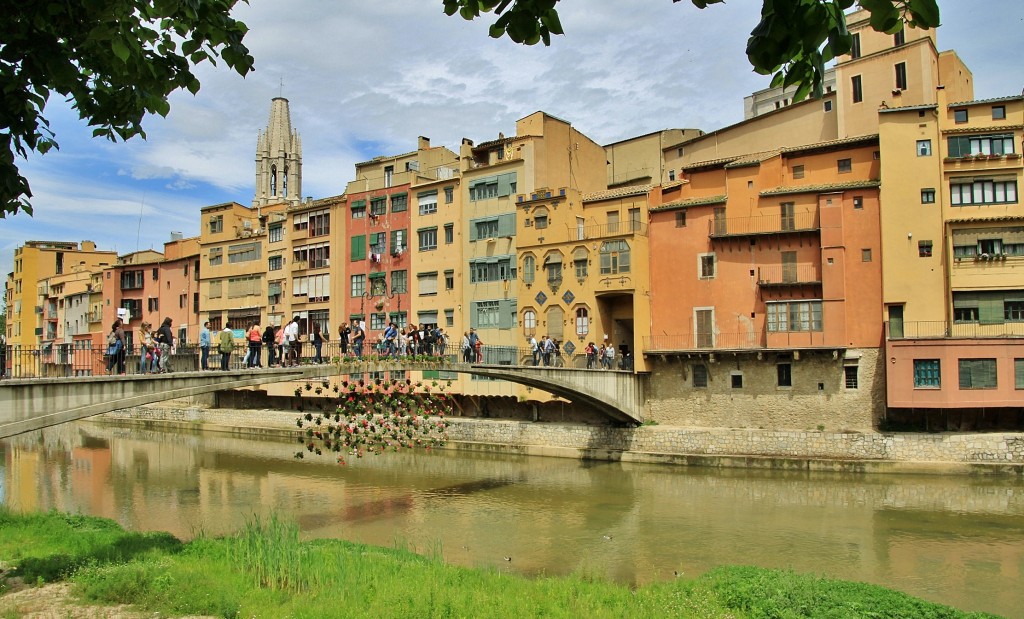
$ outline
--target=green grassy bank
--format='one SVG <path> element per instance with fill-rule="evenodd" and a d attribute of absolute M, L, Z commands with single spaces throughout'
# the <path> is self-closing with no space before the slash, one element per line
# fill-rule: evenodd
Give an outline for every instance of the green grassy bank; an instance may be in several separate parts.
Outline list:
<path fill-rule="evenodd" d="M 15 568 L 14 574 L 30 584 L 69 580 L 85 603 L 134 603 L 138 608 L 168 616 L 194 614 L 230 617 L 534 617 L 596 617 L 875 618 L 917 618 L 992 617 L 984 614 L 968 614 L 877 586 L 825 579 L 783 571 L 746 567 L 721 567 L 692 580 L 683 578 L 634 589 L 590 578 L 583 574 L 568 577 L 530 579 L 490 570 L 471 569 L 445 565 L 438 556 L 425 557 L 400 549 L 388 549 L 334 540 L 300 541 L 296 525 L 280 521 L 253 522 L 235 536 L 214 539 L 201 536 L 186 544 L 165 533 L 129 533 L 110 520 L 58 513 L 14 514 L 0 506 L 0 560 Z"/>

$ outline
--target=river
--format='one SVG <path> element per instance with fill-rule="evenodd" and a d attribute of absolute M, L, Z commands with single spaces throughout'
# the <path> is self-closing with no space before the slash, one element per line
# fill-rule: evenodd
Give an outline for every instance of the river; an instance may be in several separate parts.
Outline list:
<path fill-rule="evenodd" d="M 384 546 L 400 545 L 424 553 L 439 552 L 452 564 L 487 567 L 529 575 L 580 572 L 634 585 L 673 577 L 676 572 L 692 577 L 720 564 L 750 564 L 880 584 L 963 609 L 1017 617 L 1024 606 L 1024 485 L 1017 478 L 922 475 L 865 475 L 698 468 L 513 456 L 450 450 L 368 456 L 340 466 L 329 457 L 293 458 L 300 445 L 278 440 L 239 438 L 217 433 L 160 432 L 81 421 L 0 442 L 0 501 L 16 510 L 63 510 L 111 518 L 133 530 L 166 530 L 183 539 L 234 532 L 248 519 L 276 513 L 298 521 L 306 537 L 337 537 Z"/>

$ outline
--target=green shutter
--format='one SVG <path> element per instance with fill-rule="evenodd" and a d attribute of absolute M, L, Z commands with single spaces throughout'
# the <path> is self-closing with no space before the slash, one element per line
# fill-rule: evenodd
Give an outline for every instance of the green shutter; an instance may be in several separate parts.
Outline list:
<path fill-rule="evenodd" d="M 469 223 L 469 233 L 471 242 L 478 240 L 477 227 L 476 223 L 481 220 L 477 219 L 471 219 Z"/>
<path fill-rule="evenodd" d="M 499 328 L 508 329 L 512 327 L 512 309 L 511 300 L 504 299 L 499 301 L 499 306 L 498 310 L 499 314 Z"/>
<path fill-rule="evenodd" d="M 352 237 L 351 242 L 351 260 L 354 261 L 366 259 L 366 238 L 364 234 Z"/>
<path fill-rule="evenodd" d="M 498 175 L 497 179 L 498 187 L 498 196 L 509 196 L 512 192 L 512 186 L 516 181 L 516 174 L 513 172 Z"/>
<path fill-rule="evenodd" d="M 355 200 L 350 203 L 350 208 L 361 208 L 359 207 L 365 208 L 366 202 L 365 200 Z"/>
<path fill-rule="evenodd" d="M 470 328 L 477 329 L 479 325 L 478 322 L 478 315 L 477 317 L 478 306 L 477 302 L 471 302 L 470 307 L 471 310 L 470 315 Z"/>
<path fill-rule="evenodd" d="M 498 235 L 501 237 L 507 237 L 514 236 L 516 231 L 516 216 L 514 212 L 500 215 L 498 219 Z"/>

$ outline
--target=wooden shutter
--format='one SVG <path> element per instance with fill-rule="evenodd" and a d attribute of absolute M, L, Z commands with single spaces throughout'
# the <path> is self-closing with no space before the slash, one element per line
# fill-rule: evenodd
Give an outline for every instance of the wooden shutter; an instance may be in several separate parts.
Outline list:
<path fill-rule="evenodd" d="M 351 260 L 354 261 L 366 259 L 366 238 L 364 234 L 352 237 L 351 242 Z"/>

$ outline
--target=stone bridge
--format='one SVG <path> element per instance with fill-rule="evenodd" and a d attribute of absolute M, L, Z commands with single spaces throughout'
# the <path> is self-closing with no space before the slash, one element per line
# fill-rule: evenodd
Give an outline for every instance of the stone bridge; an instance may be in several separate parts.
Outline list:
<path fill-rule="evenodd" d="M 101 376 L 85 377 L 17 379 L 0 381 L 0 439 L 112 411 L 183 397 L 242 387 L 250 387 L 279 382 L 324 379 L 344 374 L 383 371 L 437 369 L 501 379 L 537 388 L 600 411 L 621 423 L 635 425 L 642 423 L 645 402 L 644 377 L 630 372 L 481 364 L 426 364 L 403 361 L 380 361 L 373 359 L 357 364 L 300 365 L 296 367 L 253 370 L 186 372 L 157 375 Z"/>

